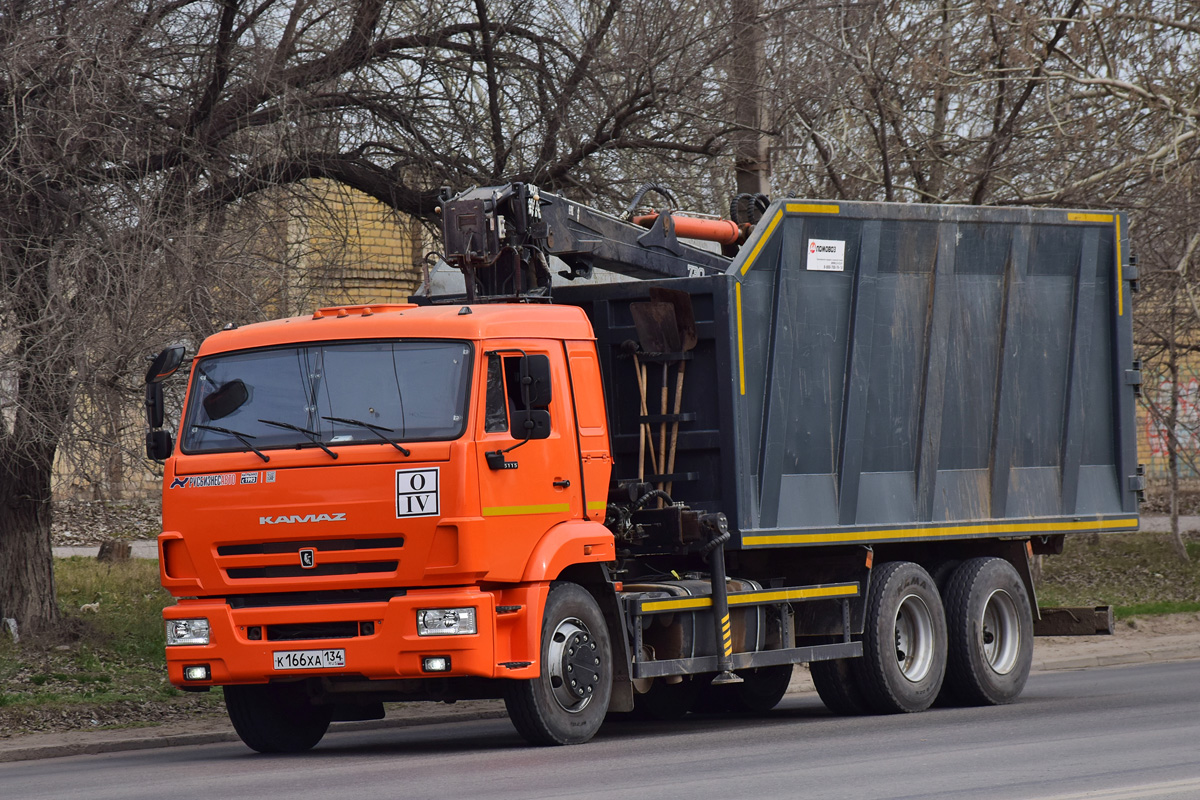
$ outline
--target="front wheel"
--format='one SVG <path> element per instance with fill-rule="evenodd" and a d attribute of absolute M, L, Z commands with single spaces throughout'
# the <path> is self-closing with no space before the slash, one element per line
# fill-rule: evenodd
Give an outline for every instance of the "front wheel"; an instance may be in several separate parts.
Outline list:
<path fill-rule="evenodd" d="M 294 753 L 309 750 L 322 739 L 331 721 L 333 709 L 332 705 L 314 705 L 308 696 L 303 683 L 258 685 L 231 685 L 223 688 L 227 712 L 235 730 L 246 745 L 261 753 Z"/>
<path fill-rule="evenodd" d="M 1011 702 L 1021 693 L 1030 672 L 1033 652 L 1032 610 L 1023 581 L 1013 566 L 1002 558 L 974 558 L 964 563 L 951 575 L 945 594 L 946 613 L 949 630 L 949 659 L 942 699 L 950 704 L 965 705 L 997 705 Z"/>
<path fill-rule="evenodd" d="M 608 709 L 612 687 L 612 660 L 610 639 L 602 614 L 594 598 L 578 584 L 554 583 L 547 597 L 542 625 L 541 676 L 530 680 L 509 681 L 505 693 L 505 704 L 514 726 L 527 741 L 536 745 L 580 744 L 590 740 L 600 728 Z"/>
<path fill-rule="evenodd" d="M 877 568 L 871 578 L 863 639 L 863 656 L 853 664 L 867 707 L 877 713 L 899 713 L 921 711 L 929 707 L 938 696 L 945 675 L 947 652 L 947 625 L 940 595 L 932 577 L 919 565 L 909 562 L 890 562 Z"/>

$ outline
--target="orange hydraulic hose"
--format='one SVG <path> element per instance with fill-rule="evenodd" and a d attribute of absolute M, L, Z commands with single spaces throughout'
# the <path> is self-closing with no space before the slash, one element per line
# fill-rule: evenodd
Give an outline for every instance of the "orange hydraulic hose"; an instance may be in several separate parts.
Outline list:
<path fill-rule="evenodd" d="M 674 226 L 675 235 L 679 237 L 716 242 L 727 245 L 740 243 L 740 232 L 736 223 L 726 219 L 705 219 L 693 217 L 671 215 L 668 224 Z M 634 217 L 632 223 L 648 228 L 652 226 L 660 215 L 653 213 Z"/>

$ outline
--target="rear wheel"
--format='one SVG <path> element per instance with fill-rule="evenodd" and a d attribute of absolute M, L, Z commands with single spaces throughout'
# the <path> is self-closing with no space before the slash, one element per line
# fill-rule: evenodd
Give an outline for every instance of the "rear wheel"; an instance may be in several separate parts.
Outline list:
<path fill-rule="evenodd" d="M 535 745 L 558 745 L 583 743 L 592 738 L 603 722 L 608 709 L 612 686 L 612 661 L 610 639 L 600 610 L 595 600 L 585 589 L 574 583 L 555 583 L 547 597 L 542 627 L 541 676 L 530 680 L 509 681 L 505 694 L 505 703 L 513 724 L 526 740 Z"/>
<path fill-rule="evenodd" d="M 829 711 L 835 715 L 848 716 L 856 716 L 868 713 L 870 709 L 861 689 L 852 659 L 837 659 L 809 663 L 809 668 L 812 679 L 819 696 Z"/>
<path fill-rule="evenodd" d="M 238 735 L 247 746 L 261 753 L 291 753 L 309 750 L 321 740 L 331 721 L 333 706 L 313 704 L 308 696 L 303 683 L 290 684 L 234 685 L 224 687 L 224 697 L 228 715 Z"/>
<path fill-rule="evenodd" d="M 1032 610 L 1024 584 L 1015 568 L 1003 558 L 974 558 L 962 564 L 950 578 L 945 596 L 946 613 L 949 633 L 948 667 L 942 700 L 957 705 L 997 705 L 1011 702 L 1022 692 L 1030 671 L 1033 651 Z"/>
<path fill-rule="evenodd" d="M 739 713 L 760 714 L 771 710 L 783 699 L 791 680 L 794 665 L 787 664 L 753 669 L 740 670 L 736 674 L 743 679 L 741 683 L 706 686 L 700 703 L 704 710 Z"/>
<path fill-rule="evenodd" d="M 667 721 L 675 721 L 681 719 L 692 710 L 704 688 L 702 679 L 688 676 L 675 683 L 668 683 L 662 678 L 655 678 L 647 692 L 634 695 L 634 718 Z"/>
<path fill-rule="evenodd" d="M 921 711 L 929 707 L 938 696 L 946 670 L 947 634 L 945 614 L 937 588 L 931 576 L 919 565 L 909 562 L 891 562 L 878 567 L 872 576 L 868 597 L 863 643 L 863 657 L 853 664 L 867 706 L 876 713 L 897 713 Z"/>

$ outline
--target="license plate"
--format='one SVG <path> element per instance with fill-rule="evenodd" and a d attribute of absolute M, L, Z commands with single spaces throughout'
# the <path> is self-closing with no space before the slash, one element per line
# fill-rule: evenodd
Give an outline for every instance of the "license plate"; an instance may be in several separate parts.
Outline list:
<path fill-rule="evenodd" d="M 339 668 L 345 666 L 345 649 L 331 649 L 323 650 L 274 651 L 274 670 L 316 669 L 323 668 Z"/>

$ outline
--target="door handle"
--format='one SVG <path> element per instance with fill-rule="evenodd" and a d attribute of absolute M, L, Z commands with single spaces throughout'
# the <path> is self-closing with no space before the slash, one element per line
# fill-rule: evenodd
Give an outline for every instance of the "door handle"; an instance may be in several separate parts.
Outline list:
<path fill-rule="evenodd" d="M 557 480 L 553 481 L 553 485 L 557 488 L 565 489 L 569 487 L 571 483 L 569 479 L 565 479 L 563 480 Z"/>

